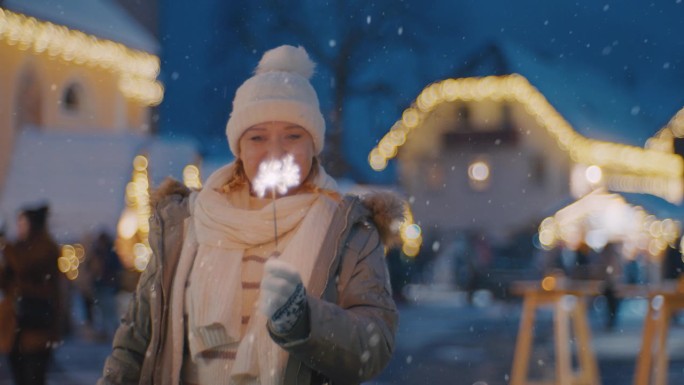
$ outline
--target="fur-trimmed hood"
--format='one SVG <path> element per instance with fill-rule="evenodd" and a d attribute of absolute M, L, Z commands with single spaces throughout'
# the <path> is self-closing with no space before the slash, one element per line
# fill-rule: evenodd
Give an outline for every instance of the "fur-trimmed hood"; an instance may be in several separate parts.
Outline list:
<path fill-rule="evenodd" d="M 384 245 L 390 248 L 401 245 L 401 238 L 399 232 L 400 225 L 405 219 L 405 202 L 396 195 L 389 192 L 372 192 L 361 197 L 361 201 L 370 212 L 370 216 L 378 229 L 379 234 Z"/>
<path fill-rule="evenodd" d="M 399 225 L 405 218 L 405 202 L 395 194 L 388 192 L 373 192 L 361 196 L 360 199 L 364 206 L 369 212 L 369 218 L 373 221 L 377 228 L 383 244 L 388 247 L 394 247 L 401 244 L 401 239 L 399 233 Z M 151 195 L 151 205 L 153 210 L 157 210 L 159 204 L 165 200 L 165 198 L 176 195 L 182 197 L 188 197 L 192 191 L 180 181 L 167 177 Z"/>

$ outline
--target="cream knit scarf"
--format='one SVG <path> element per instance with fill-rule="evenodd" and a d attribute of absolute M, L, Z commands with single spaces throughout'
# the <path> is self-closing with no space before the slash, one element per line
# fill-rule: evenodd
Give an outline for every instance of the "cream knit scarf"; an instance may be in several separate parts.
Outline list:
<path fill-rule="evenodd" d="M 256 378 L 261 385 L 280 384 L 287 359 L 287 353 L 271 340 L 266 327 L 267 318 L 255 310 L 244 338 L 240 337 L 242 306 L 241 266 L 243 254 L 246 249 L 274 242 L 272 202 L 259 210 L 250 210 L 236 207 L 218 190 L 233 174 L 235 166 L 231 163 L 212 174 L 197 197 L 193 212 L 194 224 L 198 249 L 192 269 L 188 308 L 188 337 L 190 352 L 193 357 L 207 349 L 240 341 L 231 375 L 234 384 Z M 281 236 L 291 231 L 296 231 L 278 258 L 297 267 L 306 288 L 310 280 L 312 271 L 337 204 L 324 194 L 303 193 L 277 199 L 276 204 L 278 235 Z M 323 189 L 336 190 L 335 182 L 321 167 L 314 183 Z"/>

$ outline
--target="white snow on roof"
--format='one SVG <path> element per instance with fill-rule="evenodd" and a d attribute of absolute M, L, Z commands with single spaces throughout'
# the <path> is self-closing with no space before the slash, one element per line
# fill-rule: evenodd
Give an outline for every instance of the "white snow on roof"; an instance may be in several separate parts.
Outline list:
<path fill-rule="evenodd" d="M 62 242 L 76 242 L 88 233 L 103 229 L 113 234 L 125 204 L 125 188 L 132 175 L 132 161 L 137 154 L 147 154 L 150 185 L 154 188 L 167 176 L 181 180 L 183 167 L 197 160 L 196 143 L 186 140 L 177 140 L 161 137 L 147 137 L 130 134 L 91 134 L 26 130 L 18 137 L 15 143 L 13 156 L 4 191 L 0 191 L 0 215 L 8 224 L 10 235 L 14 232 L 14 216 L 22 206 L 39 202 L 48 202 L 51 208 L 50 228 L 55 238 Z"/>
<path fill-rule="evenodd" d="M 115 41 L 123 44 L 131 48 L 155 54 L 159 52 L 159 45 L 155 38 L 147 31 L 120 6 L 111 0 L 7 0 L 2 3 L 4 8 L 34 17 L 38 19 L 69 27 L 101 38 Z"/>
<path fill-rule="evenodd" d="M 0 212 L 8 223 L 10 236 L 14 230 L 14 216 L 22 206 L 40 201 L 50 203 L 50 230 L 59 242 L 78 242 L 85 233 L 107 228 L 113 234 L 124 204 L 125 185 L 131 180 L 132 161 L 146 138 L 129 134 L 113 135 L 75 134 L 59 132 L 43 132 L 26 130 L 16 140 L 10 168 L 0 200 Z"/>

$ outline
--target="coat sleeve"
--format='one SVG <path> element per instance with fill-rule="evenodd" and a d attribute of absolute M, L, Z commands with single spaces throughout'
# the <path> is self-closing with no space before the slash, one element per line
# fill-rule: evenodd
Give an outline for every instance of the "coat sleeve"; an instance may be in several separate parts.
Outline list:
<path fill-rule="evenodd" d="M 374 226 L 362 224 L 357 224 L 354 232 L 343 252 L 338 279 L 339 298 L 336 304 L 312 296 L 308 297 L 309 335 L 303 339 L 293 339 L 271 333 L 274 340 L 290 353 L 314 370 L 322 374 L 334 383 L 359 383 L 375 376 L 381 372 L 390 360 L 394 347 L 394 339 L 398 317 L 396 307 L 392 298 L 387 267 L 384 256 L 384 247 Z"/>
<path fill-rule="evenodd" d="M 97 385 L 110 385 L 139 384 L 141 369 L 151 337 L 150 304 L 150 297 L 156 294 L 153 289 L 157 273 L 157 260 L 153 257 L 141 276 L 135 293 L 129 304 L 126 314 L 122 317 L 121 322 L 114 336 L 112 352 L 105 361 L 102 377 L 98 380 Z"/>

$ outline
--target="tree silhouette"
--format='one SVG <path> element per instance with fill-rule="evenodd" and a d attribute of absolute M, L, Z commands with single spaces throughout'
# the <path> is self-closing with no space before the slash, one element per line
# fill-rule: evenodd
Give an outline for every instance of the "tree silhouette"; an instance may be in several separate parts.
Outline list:
<path fill-rule="evenodd" d="M 385 98 L 394 106 L 393 117 L 403 108 L 399 90 L 394 79 L 383 74 L 382 66 L 395 62 L 397 57 L 408 54 L 415 55 L 420 53 L 424 45 L 418 40 L 426 35 L 420 29 L 426 25 L 419 11 L 424 8 L 414 7 L 408 2 L 392 0 L 362 1 L 333 0 L 325 2 L 301 0 L 273 0 L 258 2 L 240 0 L 224 7 L 220 13 L 222 29 L 218 34 L 232 34 L 242 51 L 255 56 L 255 62 L 263 51 L 280 44 L 302 44 L 317 64 L 316 74 L 312 80 L 317 88 L 328 125 L 326 146 L 322 158 L 327 170 L 334 176 L 347 176 L 356 177 L 356 173 L 345 158 L 344 145 L 344 130 L 351 120 L 347 107 L 353 98 Z M 378 137 L 388 127 L 377 127 Z M 411 25 L 412 33 L 403 33 L 407 25 Z M 236 53 L 224 55 L 221 61 L 225 64 L 225 58 Z"/>

